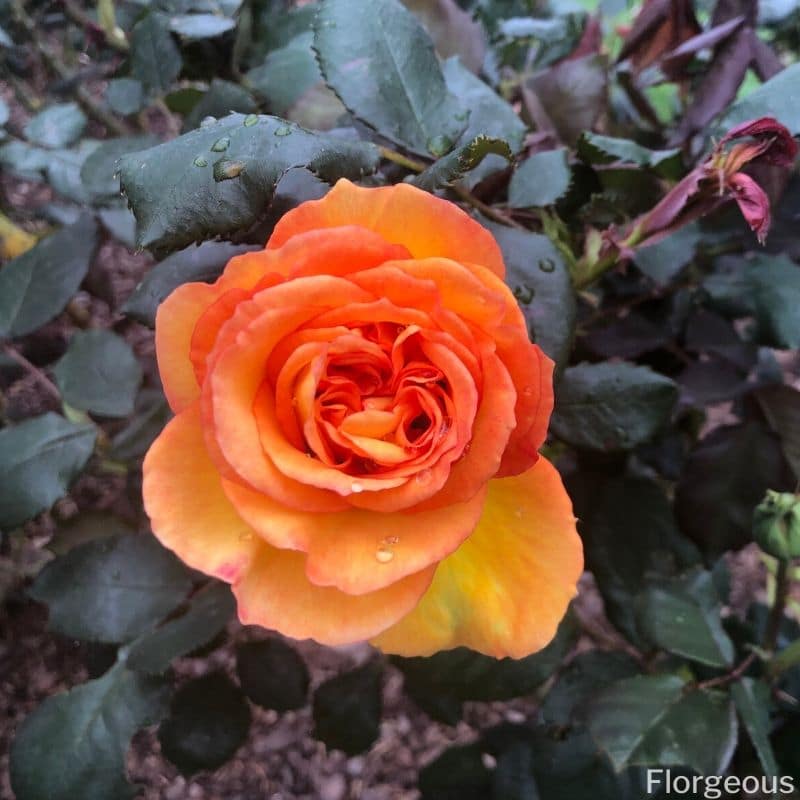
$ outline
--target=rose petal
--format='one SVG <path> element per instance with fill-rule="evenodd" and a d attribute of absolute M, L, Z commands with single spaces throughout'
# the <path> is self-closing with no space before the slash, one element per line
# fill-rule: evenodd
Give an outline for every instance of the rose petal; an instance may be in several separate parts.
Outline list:
<path fill-rule="evenodd" d="M 381 650 L 406 656 L 424 656 L 463 645 L 491 656 L 521 658 L 544 647 L 552 639 L 571 599 L 575 596 L 577 583 L 583 568 L 582 546 L 576 530 L 572 506 L 557 470 L 542 457 L 531 470 L 521 475 L 491 482 L 484 512 L 475 531 L 458 550 L 440 563 L 431 587 L 411 614 L 372 641 Z"/>
<path fill-rule="evenodd" d="M 238 512 L 268 544 L 283 549 L 301 550 L 307 553 L 306 574 L 311 582 L 320 586 L 333 586 L 348 594 L 359 595 L 375 591 L 432 565 L 451 553 L 469 536 L 480 518 L 486 491 L 481 491 L 467 502 L 432 511 L 416 513 L 382 513 L 352 509 L 345 512 L 326 514 L 305 513 L 287 508 L 263 495 L 226 480 L 223 484 L 228 497 Z"/>
<path fill-rule="evenodd" d="M 435 568 L 430 567 L 374 592 L 356 596 L 346 594 L 334 588 L 315 586 L 305 576 L 305 556 L 296 552 L 275 549 L 263 544 L 246 574 L 232 587 L 238 602 L 239 618 L 243 624 L 255 624 L 278 630 L 285 635 L 298 639 L 312 638 L 323 644 L 335 646 L 353 643 L 373 636 L 384 630 L 413 609 L 430 584 Z"/>
<path fill-rule="evenodd" d="M 787 128 L 775 119 L 771 117 L 763 117 L 758 119 L 746 121 L 736 126 L 727 132 L 720 141 L 718 147 L 738 138 L 747 137 L 752 137 L 759 140 L 766 140 L 770 143 L 767 149 L 757 155 L 759 159 L 778 166 L 791 167 L 797 157 L 798 147 L 797 143 Z"/>
<path fill-rule="evenodd" d="M 251 562 L 259 545 L 253 530 L 236 512 L 222 489 L 220 477 L 205 448 L 198 404 L 194 403 L 169 422 L 148 452 L 143 464 L 143 492 L 145 509 L 151 521 L 152 529 L 159 540 L 190 566 L 228 582 L 235 581 Z"/>
<path fill-rule="evenodd" d="M 480 263 L 502 277 L 505 269 L 501 251 L 491 234 L 456 205 L 404 183 L 388 187 L 366 189 L 357 186 L 342 178 L 327 195 L 320 200 L 307 202 L 288 212 L 277 224 L 267 245 L 269 249 L 280 247 L 293 237 L 306 231 L 350 225 L 359 225 L 378 233 L 387 241 L 405 246 L 414 259 L 435 256 Z"/>

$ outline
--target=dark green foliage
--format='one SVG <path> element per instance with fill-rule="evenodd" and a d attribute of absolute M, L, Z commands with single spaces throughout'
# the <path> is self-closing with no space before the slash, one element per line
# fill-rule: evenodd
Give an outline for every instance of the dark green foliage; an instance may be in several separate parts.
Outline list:
<path fill-rule="evenodd" d="M 70 692 L 50 697 L 29 716 L 18 731 L 11 752 L 11 782 L 18 800 L 74 800 L 77 796 L 89 800 L 123 800 L 134 797 L 136 792 L 125 777 L 125 755 L 132 735 L 140 728 L 157 722 L 166 710 L 168 689 L 160 680 L 141 676 L 118 664 L 101 677 L 74 688 Z"/>
<path fill-rule="evenodd" d="M 9 530 L 48 508 L 58 499 L 67 493 L 69 486 L 83 468 L 93 451 L 96 433 L 91 426 L 73 424 L 54 414 L 50 413 L 37 417 L 31 418 L 17 425 L 0 430 L 0 529 Z"/>
<path fill-rule="evenodd" d="M 373 660 L 360 667 L 329 679 L 318 687 L 313 697 L 313 715 L 315 726 L 315 735 L 330 748 L 342 750 L 349 755 L 355 755 L 369 748 L 378 737 L 382 702 L 381 690 L 382 682 L 382 668 L 379 662 Z"/>
<path fill-rule="evenodd" d="M 263 641 L 242 644 L 237 649 L 237 671 L 242 689 L 251 701 L 265 708 L 283 711 L 298 709 L 306 705 L 310 680 L 308 670 L 301 656 L 289 645 L 280 639 L 274 638 Z"/>
<path fill-rule="evenodd" d="M 159 727 L 158 736 L 163 754 L 185 775 L 191 775 L 202 770 L 214 770 L 226 762 L 244 741 L 250 727 L 251 713 L 245 697 L 223 672 L 215 672 L 200 678 L 192 680 L 180 687 L 172 699 L 169 714 Z"/>
<path fill-rule="evenodd" d="M 39 575 L 30 592 L 33 598 L 50 606 L 50 628 L 69 637 L 115 643 L 128 641 L 145 632 L 183 600 L 191 585 L 189 572 L 173 554 L 166 550 L 151 536 L 128 535 L 89 542 L 72 549 L 49 564 Z"/>

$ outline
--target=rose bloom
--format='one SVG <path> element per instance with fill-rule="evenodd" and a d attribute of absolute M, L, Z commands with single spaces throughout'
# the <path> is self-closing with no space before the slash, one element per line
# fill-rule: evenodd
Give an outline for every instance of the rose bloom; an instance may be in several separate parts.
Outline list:
<path fill-rule="evenodd" d="M 179 287 L 159 308 L 156 324 L 157 357 L 164 389 L 175 416 L 150 449 L 144 464 L 144 501 L 156 536 L 192 567 L 232 584 L 241 621 L 334 646 L 368 639 L 384 651 L 410 656 L 463 646 L 498 657 L 528 655 L 549 643 L 573 596 L 582 567 L 582 550 L 570 501 L 556 469 L 537 452 L 545 438 L 552 405 L 552 362 L 529 339 L 520 308 L 505 283 L 502 254 L 492 235 L 455 205 L 408 185 L 366 189 L 342 180 L 321 200 L 304 203 L 281 218 L 265 249 L 233 257 L 215 284 L 191 283 Z"/>

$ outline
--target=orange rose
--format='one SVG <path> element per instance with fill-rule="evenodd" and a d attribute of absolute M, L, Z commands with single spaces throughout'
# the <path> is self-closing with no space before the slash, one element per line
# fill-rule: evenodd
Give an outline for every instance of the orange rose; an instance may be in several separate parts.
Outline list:
<path fill-rule="evenodd" d="M 387 652 L 421 656 L 462 645 L 496 656 L 522 657 L 548 644 L 565 612 L 582 569 L 582 552 L 571 504 L 556 470 L 539 455 L 552 407 L 552 362 L 529 340 L 521 312 L 505 283 L 502 255 L 492 235 L 453 204 L 406 185 L 364 190 L 342 179 L 323 200 L 304 203 L 281 219 L 264 250 L 234 257 L 215 284 L 192 283 L 181 286 L 159 308 L 156 327 L 157 356 L 167 398 L 176 415 L 151 448 L 144 463 L 144 499 L 156 536 L 191 566 L 233 584 L 241 620 L 332 645 L 368 639 Z"/>

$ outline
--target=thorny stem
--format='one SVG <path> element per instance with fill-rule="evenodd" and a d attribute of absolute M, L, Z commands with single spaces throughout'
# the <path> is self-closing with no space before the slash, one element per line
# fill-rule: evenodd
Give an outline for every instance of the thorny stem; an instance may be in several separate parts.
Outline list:
<path fill-rule="evenodd" d="M 12 11 L 17 22 L 23 27 L 39 55 L 52 72 L 65 81 L 71 80 L 72 76 L 67 68 L 52 52 L 49 46 L 41 37 L 34 21 L 24 9 L 20 0 L 14 0 L 12 4 Z M 131 131 L 128 127 L 95 101 L 87 89 L 82 86 L 77 86 L 75 92 L 77 99 L 89 114 L 111 131 L 119 136 L 129 135 Z"/>
<path fill-rule="evenodd" d="M 42 370 L 31 362 L 10 344 L 4 344 L 1 348 L 3 353 L 33 376 L 46 391 L 61 403 L 61 393 L 52 381 L 46 376 Z"/>
<path fill-rule="evenodd" d="M 386 147 L 380 147 L 380 153 L 383 158 L 417 173 L 423 172 L 428 166 L 424 163 L 407 157 L 396 151 Z"/>

